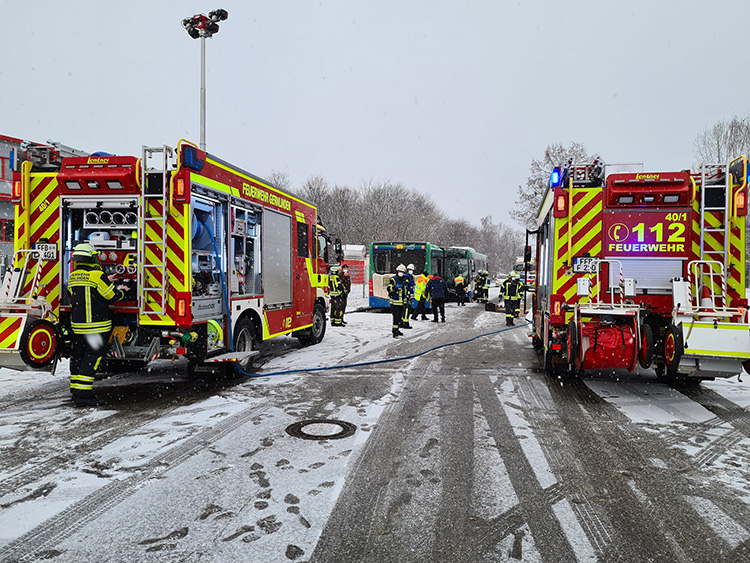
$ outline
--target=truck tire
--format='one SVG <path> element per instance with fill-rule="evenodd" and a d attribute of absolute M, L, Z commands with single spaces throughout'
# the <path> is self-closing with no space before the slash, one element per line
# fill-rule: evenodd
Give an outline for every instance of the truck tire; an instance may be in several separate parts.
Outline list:
<path fill-rule="evenodd" d="M 233 336 L 235 352 L 247 352 L 255 350 L 257 346 L 255 326 L 249 318 L 246 316 L 239 320 L 235 326 Z M 246 371 L 252 368 L 254 361 L 254 355 L 248 358 L 240 361 L 229 363 L 234 364 L 241 370 Z"/>
<path fill-rule="evenodd" d="M 638 351 L 638 361 L 642 368 L 646 369 L 651 366 L 654 354 L 654 336 L 650 326 L 644 323 L 640 327 L 640 339 Z"/>
<path fill-rule="evenodd" d="M 307 331 L 298 335 L 299 340 L 302 345 L 307 346 L 316 344 L 323 340 L 326 329 L 326 320 L 325 309 L 320 303 L 316 303 L 314 307 L 312 322 L 312 327 Z"/>
<path fill-rule="evenodd" d="M 54 326 L 49 321 L 29 318 L 21 338 L 20 351 L 20 355 L 25 364 L 35 369 L 41 369 L 51 364 L 57 355 L 59 338 Z"/>
<path fill-rule="evenodd" d="M 677 377 L 680 361 L 684 352 L 684 346 L 683 341 L 682 328 L 670 323 L 664 336 L 663 349 L 667 377 L 671 380 Z"/>
<path fill-rule="evenodd" d="M 580 350 L 579 340 L 577 326 L 574 320 L 568 323 L 567 348 L 568 362 L 571 371 L 576 372 L 579 358 Z"/>

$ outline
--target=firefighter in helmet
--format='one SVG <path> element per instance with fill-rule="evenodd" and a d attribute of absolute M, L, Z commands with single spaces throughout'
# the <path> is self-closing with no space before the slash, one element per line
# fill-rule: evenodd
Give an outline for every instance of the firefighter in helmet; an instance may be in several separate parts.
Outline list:
<path fill-rule="evenodd" d="M 402 322 L 405 307 L 407 303 L 409 288 L 408 282 L 406 278 L 406 268 L 403 264 L 399 264 L 396 269 L 396 275 L 390 278 L 387 289 L 388 293 L 393 322 L 392 329 L 392 335 L 395 338 L 404 334 L 399 330 Z"/>
<path fill-rule="evenodd" d="M 110 302 L 124 299 L 126 293 L 121 289 L 116 288 L 111 279 L 105 276 L 97 257 L 98 252 L 90 243 L 80 243 L 74 249 L 72 255 L 74 266 L 68 282 L 68 289 L 71 299 L 71 327 L 73 334 L 73 344 L 70 363 L 70 388 L 74 403 L 77 407 L 98 406 L 102 404 L 93 393 L 94 379 L 105 351 L 109 336 L 112 330 L 112 323 L 109 306 Z"/>
<path fill-rule="evenodd" d="M 339 266 L 331 266 L 329 277 L 330 300 L 331 306 L 331 326 L 343 326 L 343 317 L 346 300 L 345 289 L 340 276 L 340 270 Z"/>
<path fill-rule="evenodd" d="M 502 295 L 505 303 L 506 321 L 506 326 L 514 326 L 514 319 L 518 314 L 520 307 L 520 302 L 522 295 L 523 287 L 521 282 L 519 273 L 515 271 L 511 271 L 502 286 Z"/>
<path fill-rule="evenodd" d="M 406 273 L 404 277 L 408 283 L 407 296 L 404 306 L 402 320 L 400 328 L 411 329 L 410 323 L 409 323 L 411 311 L 416 309 L 417 303 L 415 297 L 415 289 L 416 283 L 414 275 L 415 265 L 410 263 L 406 268 Z"/>

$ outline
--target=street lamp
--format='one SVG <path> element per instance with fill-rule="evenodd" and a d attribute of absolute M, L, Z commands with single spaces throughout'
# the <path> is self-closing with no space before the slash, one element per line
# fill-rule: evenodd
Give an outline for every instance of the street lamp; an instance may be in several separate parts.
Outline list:
<path fill-rule="evenodd" d="M 208 16 L 200 14 L 182 20 L 182 25 L 193 39 L 201 38 L 201 79 L 200 102 L 200 150 L 206 151 L 205 127 L 206 95 L 205 83 L 206 65 L 206 52 L 205 41 L 206 37 L 210 38 L 219 31 L 218 21 L 225 21 L 228 17 L 228 12 L 222 8 L 209 12 Z"/>

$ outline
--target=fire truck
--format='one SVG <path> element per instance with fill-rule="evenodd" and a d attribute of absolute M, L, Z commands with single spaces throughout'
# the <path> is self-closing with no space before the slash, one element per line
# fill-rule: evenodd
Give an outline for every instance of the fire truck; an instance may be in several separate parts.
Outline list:
<path fill-rule="evenodd" d="M 611 371 L 653 366 L 658 377 L 671 383 L 740 375 L 743 364 L 750 359 L 750 330 L 745 284 L 745 225 L 748 208 L 748 164 L 744 155 L 725 164 L 701 165 L 699 172 L 634 172 L 596 162 L 555 167 L 537 218 L 536 286 L 532 304 L 533 320 L 532 343 L 543 354 L 546 373 L 579 373 L 585 370 Z"/>
<path fill-rule="evenodd" d="M 62 159 L 57 171 L 35 165 L 35 161 L 18 158 L 11 197 L 15 207 L 15 247 L 13 271 L 7 273 L 0 291 L 0 358 L 8 366 L 18 357 L 31 368 L 45 368 L 70 353 L 70 300 L 66 287 L 72 268 L 71 251 L 81 242 L 89 242 L 99 251 L 98 260 L 117 285 L 127 288 L 125 300 L 111 304 L 114 325 L 103 367 L 106 372 L 133 371 L 158 358 L 187 357 L 190 373 L 218 373 L 230 368 L 233 360 L 242 370 L 251 366 L 259 342 L 281 335 L 292 335 L 308 346 L 324 339 L 328 302 L 328 257 L 331 252 L 330 238 L 318 223 L 317 207 L 278 189 L 262 179 L 201 150 L 189 141 L 181 140 L 175 146 L 143 147 L 141 157 L 100 154 Z"/>

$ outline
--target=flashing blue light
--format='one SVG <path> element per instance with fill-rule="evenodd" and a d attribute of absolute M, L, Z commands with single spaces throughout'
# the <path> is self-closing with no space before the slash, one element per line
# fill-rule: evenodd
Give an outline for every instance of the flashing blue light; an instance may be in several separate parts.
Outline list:
<path fill-rule="evenodd" d="M 198 157 L 197 149 L 189 145 L 182 145 L 182 165 L 187 168 L 200 172 L 206 163 Z"/>
<path fill-rule="evenodd" d="M 551 177 L 550 183 L 553 188 L 560 186 L 561 178 L 561 171 L 559 167 L 555 167 L 553 170 Z"/>

